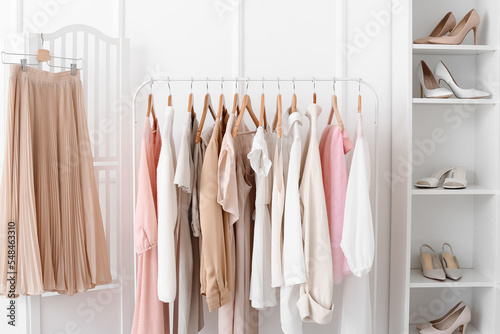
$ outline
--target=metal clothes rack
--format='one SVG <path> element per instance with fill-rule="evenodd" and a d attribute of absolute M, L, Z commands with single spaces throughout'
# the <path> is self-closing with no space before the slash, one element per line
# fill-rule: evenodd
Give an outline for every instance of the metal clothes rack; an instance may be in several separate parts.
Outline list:
<path fill-rule="evenodd" d="M 379 112 L 379 99 L 376 90 L 367 82 L 361 78 L 343 77 L 323 77 L 319 78 L 313 77 L 262 78 L 244 77 L 241 78 L 237 77 L 230 78 L 222 77 L 217 78 L 211 77 L 202 78 L 200 77 L 168 78 L 153 78 L 142 83 L 137 89 L 133 97 L 132 111 L 133 115 L 132 120 L 133 124 L 133 173 L 134 177 L 133 186 L 133 196 L 134 200 L 133 207 L 133 214 L 135 218 L 136 184 L 136 111 L 136 101 L 138 96 L 142 89 L 148 85 L 152 86 L 156 82 L 166 82 L 170 85 L 171 82 L 192 82 L 210 82 L 221 82 L 222 85 L 225 82 L 277 82 L 279 87 L 279 82 L 310 82 L 314 85 L 315 82 L 353 82 L 358 84 L 359 93 L 361 90 L 361 84 L 371 91 L 375 99 L 374 139 L 375 153 L 374 151 L 375 167 L 374 173 L 375 177 L 374 220 L 375 256 L 373 274 L 373 282 L 372 319 L 376 319 L 377 283 L 378 266 L 376 264 L 378 253 L 378 247 L 379 205 L 378 190 L 379 192 L 379 177 L 378 179 L 379 163 L 378 132 Z M 134 272 L 136 272 L 136 261 L 134 257 Z"/>

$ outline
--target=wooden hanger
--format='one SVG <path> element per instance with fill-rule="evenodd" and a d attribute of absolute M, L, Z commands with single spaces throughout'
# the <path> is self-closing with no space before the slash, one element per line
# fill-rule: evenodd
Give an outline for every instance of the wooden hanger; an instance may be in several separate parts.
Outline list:
<path fill-rule="evenodd" d="M 258 126 L 260 127 L 261 125 L 265 130 L 267 127 L 267 120 L 265 106 L 265 97 L 263 92 L 261 95 L 261 105 L 259 122 Z"/>
<path fill-rule="evenodd" d="M 265 106 L 264 84 L 264 79 L 263 78 L 262 85 L 261 104 L 260 114 L 259 123 L 259 127 L 263 126 L 265 131 L 267 128 L 267 120 Z"/>
<path fill-rule="evenodd" d="M 281 94 L 278 94 L 277 99 L 277 108 L 276 115 L 277 115 L 276 119 L 277 123 L 274 127 L 276 129 L 278 138 L 281 138 L 282 136 L 282 101 Z"/>
<path fill-rule="evenodd" d="M 41 33 L 41 36 L 42 48 L 38 49 L 36 57 L 37 61 L 42 62 L 47 62 L 51 60 L 52 59 L 50 54 L 49 50 L 43 49 L 44 40 L 43 35 L 43 33 Z"/>
<path fill-rule="evenodd" d="M 171 92 L 170 81 L 168 77 L 168 82 L 167 80 L 169 90 L 168 103 L 167 105 L 170 106 L 172 106 L 172 97 Z"/>
<path fill-rule="evenodd" d="M 335 81 L 334 79 L 333 87 L 334 93 L 332 97 L 331 106 L 331 110 L 328 122 L 328 125 L 330 125 L 333 119 L 334 114 L 335 114 L 338 126 L 340 127 L 341 131 L 344 131 L 344 126 L 341 117 L 338 107 L 336 91 L 335 86 Z"/>
<path fill-rule="evenodd" d="M 154 105 L 153 96 L 150 92 L 148 99 L 147 116 L 148 117 L 150 117 L 151 113 L 154 121 L 156 121 L 157 120 L 156 115 L 154 109 Z"/>
<path fill-rule="evenodd" d="M 204 103 L 204 105 L 202 115 L 200 121 L 199 127 L 197 133 L 196 139 L 196 143 L 200 143 L 201 135 L 206 117 L 208 111 L 210 111 L 210 115 L 211 114 L 213 119 L 216 120 L 216 116 L 213 110 L 213 108 L 211 98 L 209 93 L 207 92 L 205 96 Z M 208 84 L 207 87 L 208 89 Z"/>
<path fill-rule="evenodd" d="M 295 82 L 293 79 L 293 90 L 292 101 L 290 110 L 290 114 L 296 112 L 297 103 L 297 99 L 295 91 Z"/>
<path fill-rule="evenodd" d="M 225 102 L 225 98 L 223 92 L 223 79 L 222 77 L 221 86 L 221 94 L 219 100 L 219 104 L 218 111 L 216 119 L 219 120 L 226 114 L 227 114 L 227 110 Z"/>
<path fill-rule="evenodd" d="M 315 80 L 313 77 L 313 104 L 316 104 L 317 98 L 315 88 Z"/>
<path fill-rule="evenodd" d="M 276 113 L 273 122 L 272 130 L 277 132 L 278 139 L 282 137 L 282 102 L 280 88 L 279 77 L 278 80 L 278 91 L 276 109 Z"/>
<path fill-rule="evenodd" d="M 245 93 L 243 100 L 241 110 L 237 117 L 236 122 L 233 128 L 233 132 L 232 133 L 233 137 L 236 137 L 238 133 L 238 129 L 244 115 L 245 111 L 246 110 L 247 110 L 251 117 L 256 127 L 260 126 L 259 125 L 259 120 L 256 116 L 251 105 L 251 100 L 249 95 Z M 247 83 L 247 91 L 248 89 L 248 81 Z"/>
<path fill-rule="evenodd" d="M 358 113 L 361 113 L 362 101 L 360 90 L 361 88 L 361 79 L 359 80 L 358 93 Z"/>
<path fill-rule="evenodd" d="M 238 80 L 236 77 L 235 84 L 235 94 L 233 100 L 233 105 L 231 114 L 239 115 L 240 111 L 239 101 L 238 90 Z"/>

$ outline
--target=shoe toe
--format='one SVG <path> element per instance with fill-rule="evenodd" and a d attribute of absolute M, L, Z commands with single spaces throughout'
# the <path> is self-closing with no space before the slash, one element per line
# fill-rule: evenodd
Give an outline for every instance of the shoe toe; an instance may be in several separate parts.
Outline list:
<path fill-rule="evenodd" d="M 492 95 L 486 92 L 474 89 L 474 93 L 473 93 L 475 98 L 484 98 L 489 97 Z"/>
<path fill-rule="evenodd" d="M 412 43 L 417 44 L 429 44 L 429 39 L 432 37 L 423 37 L 425 38 L 421 38 L 414 40 L 414 42 Z"/>
<path fill-rule="evenodd" d="M 423 323 L 416 326 L 417 329 L 420 330 L 430 327 L 431 325 L 428 321 L 427 323 Z"/>
<path fill-rule="evenodd" d="M 443 269 L 435 269 L 427 272 L 427 276 L 426 277 L 437 280 L 445 281 L 446 279 L 446 275 Z"/>
<path fill-rule="evenodd" d="M 427 41 L 431 44 L 444 44 L 446 41 L 446 36 L 441 36 L 443 37 L 435 37 L 429 38 L 429 41 Z"/>
<path fill-rule="evenodd" d="M 462 270 L 460 269 L 447 268 L 446 271 L 446 276 L 450 279 L 455 280 L 459 280 L 462 276 Z"/>

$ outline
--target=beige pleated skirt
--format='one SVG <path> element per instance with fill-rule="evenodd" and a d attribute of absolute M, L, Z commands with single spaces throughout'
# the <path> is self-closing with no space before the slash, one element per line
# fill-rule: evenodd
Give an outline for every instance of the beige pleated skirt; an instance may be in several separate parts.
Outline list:
<path fill-rule="evenodd" d="M 68 295 L 79 293 L 111 281 L 110 268 L 97 189 L 94 176 L 93 161 L 85 112 L 82 85 L 79 74 L 73 76 L 70 72 L 52 73 L 30 68 L 24 73 L 21 66 L 15 64 L 11 69 L 6 130 L 6 147 L 0 192 L 0 295 L 8 295 L 14 290 L 16 295 L 38 295 L 46 291 L 53 291 Z"/>

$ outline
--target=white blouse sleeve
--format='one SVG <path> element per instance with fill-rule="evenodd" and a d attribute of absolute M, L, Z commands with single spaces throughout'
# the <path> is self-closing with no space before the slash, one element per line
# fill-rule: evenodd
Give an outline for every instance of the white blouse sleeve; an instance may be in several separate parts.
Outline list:
<path fill-rule="evenodd" d="M 374 258 L 374 233 L 370 197 L 370 161 L 368 147 L 366 140 L 363 134 L 361 115 L 358 115 L 358 120 L 356 140 L 348 182 L 346 197 L 343 234 L 342 236 L 341 247 L 347 259 L 350 269 L 355 276 L 361 277 L 369 273 L 372 267 Z"/>

